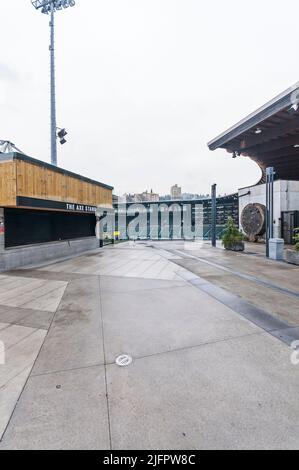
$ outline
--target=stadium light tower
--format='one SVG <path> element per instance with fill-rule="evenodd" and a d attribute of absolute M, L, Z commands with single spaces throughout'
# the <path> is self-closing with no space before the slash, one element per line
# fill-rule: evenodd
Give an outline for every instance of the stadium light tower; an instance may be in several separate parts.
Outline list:
<path fill-rule="evenodd" d="M 75 0 L 31 0 L 32 5 L 38 10 L 39 10 L 44 14 L 50 15 L 50 24 L 49 22 L 50 30 L 50 63 L 51 85 L 51 163 L 57 167 L 57 135 L 56 112 L 56 101 L 55 78 L 55 30 L 54 15 L 56 11 L 75 6 Z"/>

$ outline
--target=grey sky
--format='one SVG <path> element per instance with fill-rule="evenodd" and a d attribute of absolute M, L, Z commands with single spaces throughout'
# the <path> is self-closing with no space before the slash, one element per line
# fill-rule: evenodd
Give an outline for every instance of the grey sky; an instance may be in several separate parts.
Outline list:
<path fill-rule="evenodd" d="M 77 0 L 75 7 L 56 14 L 58 125 L 67 127 L 69 134 L 68 144 L 59 148 L 58 165 L 115 186 L 116 193 L 137 192 L 151 188 L 161 193 L 168 193 L 171 185 L 177 183 L 189 192 L 209 192 L 211 183 L 217 182 L 221 194 L 258 181 L 259 169 L 248 159 L 233 159 L 224 151 L 209 152 L 206 142 L 286 88 L 299 80 L 297 57 L 299 3 L 295 0 L 271 0 L 243 2 L 235 0 L 214 0 L 208 2 L 199 0 Z M 49 162 L 49 98 L 48 17 L 34 10 L 29 0 L 1 0 L 0 57 L 0 139 L 9 139 L 29 155 Z"/>

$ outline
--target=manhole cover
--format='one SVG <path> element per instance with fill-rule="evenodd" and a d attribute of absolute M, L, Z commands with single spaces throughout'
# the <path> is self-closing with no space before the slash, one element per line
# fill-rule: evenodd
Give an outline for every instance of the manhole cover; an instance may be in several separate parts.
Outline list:
<path fill-rule="evenodd" d="M 116 364 L 121 367 L 127 366 L 131 364 L 132 362 L 132 357 L 128 356 L 130 355 L 122 354 L 116 358 Z"/>

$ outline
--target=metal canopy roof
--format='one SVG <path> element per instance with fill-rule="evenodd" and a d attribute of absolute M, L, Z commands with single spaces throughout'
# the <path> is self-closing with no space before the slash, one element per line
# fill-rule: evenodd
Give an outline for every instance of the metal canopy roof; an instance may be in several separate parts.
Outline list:
<path fill-rule="evenodd" d="M 249 157 L 258 164 L 262 171 L 262 176 L 260 183 L 265 182 L 265 169 L 270 166 L 274 167 L 276 171 L 276 177 L 280 179 L 299 180 L 299 82 L 292 87 L 288 89 L 220 135 L 208 143 L 209 150 L 221 148 L 225 149 L 236 156 L 240 155 Z"/>

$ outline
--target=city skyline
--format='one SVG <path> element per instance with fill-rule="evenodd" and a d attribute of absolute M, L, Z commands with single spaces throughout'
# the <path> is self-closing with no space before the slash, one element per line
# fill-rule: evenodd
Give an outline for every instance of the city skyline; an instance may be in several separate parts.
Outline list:
<path fill-rule="evenodd" d="M 182 188 L 175 184 L 170 189 L 169 193 L 162 194 L 153 190 L 154 189 L 148 190 L 147 189 L 140 193 L 125 192 L 124 194 L 120 195 L 114 193 L 115 201 L 120 200 L 118 201 L 124 202 L 124 201 L 137 203 L 142 202 L 157 202 L 173 200 L 186 200 L 184 201 L 199 199 L 205 199 L 211 197 L 211 193 L 205 193 L 201 192 L 191 193 L 183 191 Z M 172 189 L 176 187 L 180 190 L 179 194 L 175 195 L 171 194 Z M 227 196 L 226 192 L 223 194 L 217 193 L 217 197 Z M 230 194 L 235 194 L 234 192 Z"/>

